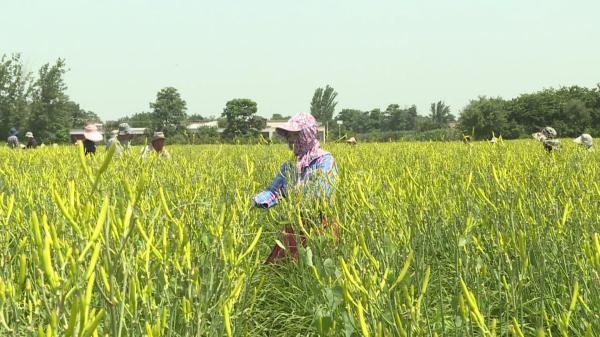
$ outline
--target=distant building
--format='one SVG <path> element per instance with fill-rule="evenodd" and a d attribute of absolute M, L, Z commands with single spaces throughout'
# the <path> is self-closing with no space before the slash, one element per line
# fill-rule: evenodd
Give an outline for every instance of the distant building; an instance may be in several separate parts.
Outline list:
<path fill-rule="evenodd" d="M 132 128 L 134 127 L 130 128 L 130 134 L 135 135 L 133 136 L 144 135 L 146 132 L 146 128 Z"/>
<path fill-rule="evenodd" d="M 211 128 L 215 128 L 220 135 L 226 130 L 223 128 L 218 128 L 218 121 L 194 121 L 189 124 L 186 128 L 188 132 L 194 133 L 199 131 L 199 129 L 204 127 Z M 260 132 L 263 137 L 270 140 L 274 138 L 276 134 L 276 128 L 286 123 L 288 120 L 271 120 L 266 122 L 266 127 L 261 130 Z M 321 140 L 325 140 L 325 127 L 319 125 L 318 131 L 318 135 Z"/>
<path fill-rule="evenodd" d="M 218 121 L 192 121 L 186 128 L 188 132 L 198 132 L 200 128 L 206 127 L 211 128 L 218 128 Z"/>
<path fill-rule="evenodd" d="M 261 133 L 264 138 L 267 139 L 271 140 L 276 134 L 276 128 L 283 125 L 287 123 L 287 121 L 275 120 L 271 120 L 273 121 L 267 121 L 266 126 L 265 128 L 261 130 Z M 319 125 L 318 130 L 318 138 L 322 140 L 323 141 L 325 141 L 325 127 Z"/>
<path fill-rule="evenodd" d="M 83 136 L 84 130 L 82 129 L 71 129 L 69 133 L 70 137 L 72 143 L 76 143 L 79 140 L 83 140 L 84 138 L 84 134 Z M 146 130 L 146 128 L 132 128 L 134 127 L 130 128 L 130 134 L 134 136 L 135 137 L 140 136 L 145 134 Z M 104 124 L 98 123 L 96 125 L 98 129 L 98 131 L 104 135 L 105 133 L 109 133 L 111 131 L 109 130 L 104 130 L 103 125 Z"/>

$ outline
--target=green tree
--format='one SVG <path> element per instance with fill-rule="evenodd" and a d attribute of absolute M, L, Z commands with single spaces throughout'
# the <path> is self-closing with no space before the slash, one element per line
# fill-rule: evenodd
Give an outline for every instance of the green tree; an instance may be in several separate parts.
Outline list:
<path fill-rule="evenodd" d="M 226 118 L 227 124 L 223 134 L 227 137 L 231 139 L 235 137 L 244 136 L 251 134 L 254 134 L 262 128 L 266 122 L 264 118 L 256 116 L 257 110 L 257 103 L 249 99 L 233 99 L 227 102 L 222 114 L 222 116 Z"/>
<path fill-rule="evenodd" d="M 496 136 L 501 135 L 506 138 L 513 138 L 518 136 L 521 131 L 516 123 L 511 123 L 508 118 L 509 112 L 507 111 L 508 103 L 500 97 L 496 98 L 489 98 L 482 96 L 475 100 L 471 100 L 469 104 L 464 108 L 460 115 L 459 121 L 461 129 L 466 133 L 471 134 L 474 130 L 474 136 L 484 138 L 491 137 L 494 133 Z"/>
<path fill-rule="evenodd" d="M 435 103 L 431 103 L 430 112 L 431 112 L 429 116 L 434 123 L 441 127 L 448 127 L 448 123 L 454 121 L 455 117 L 450 113 L 450 107 L 446 105 L 443 101 L 439 101 Z"/>
<path fill-rule="evenodd" d="M 97 114 L 91 111 L 87 111 L 81 108 L 80 108 L 79 104 L 72 102 L 68 102 L 68 108 L 71 112 L 71 127 L 83 128 L 87 122 L 101 122 L 101 120 Z"/>
<path fill-rule="evenodd" d="M 280 114 L 276 113 L 272 115 L 271 120 L 286 120 L 290 119 L 290 116 L 284 116 Z"/>
<path fill-rule="evenodd" d="M 33 86 L 33 81 L 31 73 L 25 71 L 22 62 L 20 54 L 14 54 L 9 57 L 4 54 L 0 59 L 0 134 L 7 136 L 9 128 L 14 127 L 20 130 L 27 129 L 30 105 L 29 107 Z"/>
<path fill-rule="evenodd" d="M 53 66 L 48 63 L 42 66 L 38 73 L 38 78 L 34 85 L 33 92 L 33 97 L 31 105 L 31 113 L 29 117 L 29 127 L 36 133 L 36 137 L 42 141 L 51 142 L 66 142 L 68 139 L 68 132 L 71 125 L 71 115 L 73 108 L 70 104 L 68 96 L 65 93 L 67 87 L 64 81 L 63 77 L 66 72 L 66 65 L 64 59 L 59 58 Z"/>
<path fill-rule="evenodd" d="M 138 127 L 151 128 L 154 124 L 153 114 L 149 112 L 140 112 L 134 114 L 131 116 L 126 116 L 119 119 L 118 120 L 119 123 L 128 123 L 132 127 Z"/>
<path fill-rule="evenodd" d="M 417 110 L 415 105 L 413 105 L 407 109 L 401 109 L 398 104 L 389 104 L 385 111 L 385 115 L 386 119 L 381 128 L 382 131 L 394 131 L 415 130 L 417 126 Z"/>
<path fill-rule="evenodd" d="M 207 119 L 205 118 L 199 114 L 191 114 L 193 115 L 189 115 L 187 119 L 189 121 L 203 121 Z"/>
<path fill-rule="evenodd" d="M 356 109 L 342 109 L 336 117 L 336 120 L 343 121 L 342 127 L 345 132 L 350 131 L 356 133 L 362 133 L 367 132 L 370 124 L 369 121 L 369 113 Z"/>
<path fill-rule="evenodd" d="M 317 121 L 324 125 L 332 120 L 335 108 L 337 104 L 335 100 L 337 96 L 337 92 L 331 87 L 328 85 L 324 88 L 317 88 L 315 91 L 311 102 L 310 111 Z"/>
<path fill-rule="evenodd" d="M 186 101 L 182 99 L 176 88 L 172 87 L 167 87 L 162 89 L 157 93 L 155 102 L 149 104 L 152 111 L 153 127 L 157 130 L 165 131 L 170 133 L 183 130 L 185 129 L 185 125 L 187 118 L 186 109 L 187 111 Z"/>

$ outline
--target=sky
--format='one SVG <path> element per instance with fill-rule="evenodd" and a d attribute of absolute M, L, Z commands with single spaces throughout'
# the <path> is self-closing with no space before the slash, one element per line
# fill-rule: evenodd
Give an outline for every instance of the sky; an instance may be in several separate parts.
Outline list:
<path fill-rule="evenodd" d="M 275 113 L 289 115 L 308 110 L 314 89 L 330 84 L 338 93 L 337 111 L 346 108 L 368 110 L 394 104 L 405 106 L 416 105 L 420 114 L 427 115 L 431 101 L 444 100 L 456 115 L 469 101 L 481 95 L 510 98 L 526 92 L 567 85 L 594 86 L 600 82 L 600 1 L 464 0 L 442 1 L 422 0 L 368 1 L 296 0 L 147 1 L 129 0 L 36 0 L 0 0 L 0 54 L 20 53 L 28 69 L 34 73 L 45 63 L 65 58 L 69 71 L 65 77 L 68 95 L 84 109 L 94 111 L 105 121 L 149 110 L 149 104 L 162 87 L 176 87 L 187 102 L 188 114 L 219 116 L 228 99 L 249 97 L 258 103 L 258 114 L 268 117 Z"/>

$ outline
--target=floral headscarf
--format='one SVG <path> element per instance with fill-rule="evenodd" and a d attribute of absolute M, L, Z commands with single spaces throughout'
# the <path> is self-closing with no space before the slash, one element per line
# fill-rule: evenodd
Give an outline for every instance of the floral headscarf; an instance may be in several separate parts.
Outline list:
<path fill-rule="evenodd" d="M 294 153 L 297 159 L 296 166 L 300 171 L 314 160 L 328 153 L 320 149 L 320 144 L 318 140 L 318 125 L 314 117 L 310 114 L 303 112 L 301 112 L 291 118 L 285 125 L 277 128 L 284 131 L 298 132 L 298 136 L 294 143 Z"/>

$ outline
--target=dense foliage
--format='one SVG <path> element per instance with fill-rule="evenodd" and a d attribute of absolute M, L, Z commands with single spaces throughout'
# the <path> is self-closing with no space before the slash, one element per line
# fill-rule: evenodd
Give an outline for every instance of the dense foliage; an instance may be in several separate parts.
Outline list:
<path fill-rule="evenodd" d="M 328 145 L 338 165 L 337 190 L 329 204 L 318 205 L 324 215 L 340 224 L 338 238 L 311 225 L 315 210 L 294 193 L 274 209 L 251 209 L 250 197 L 270 182 L 280 164 L 291 155 L 284 145 L 218 145 L 170 147 L 172 160 L 139 159 L 139 147 L 117 158 L 102 150 L 96 157 L 84 158 L 78 147 L 49 147 L 29 151 L 0 148 L 0 231 L 0 335 L 5 336 L 317 336 L 533 336 L 595 336 L 600 335 L 600 190 L 599 151 L 585 151 L 570 143 L 549 155 L 533 140 L 466 146 L 459 142 Z M 262 264 L 284 225 L 291 224 L 300 229 L 299 217 L 307 219 L 303 225 L 311 231 L 306 249 L 300 249 L 300 260 L 270 267 Z"/>
<path fill-rule="evenodd" d="M 542 128 L 549 125 L 554 127 L 562 137 L 573 137 L 585 132 L 595 135 L 600 135 L 600 84 L 595 87 L 589 88 L 574 86 L 556 89 L 552 88 L 529 94 L 524 94 L 510 100 L 499 98 L 480 97 L 470 102 L 463 110 L 459 119 L 463 131 L 468 132 L 474 131 L 476 136 L 485 137 L 493 133 L 502 135 L 506 138 L 515 138 L 525 136 L 538 131 Z"/>
<path fill-rule="evenodd" d="M 39 70 L 37 78 L 25 70 L 20 54 L 9 56 L 3 55 L 0 59 L 0 134 L 7 138 L 9 129 L 13 127 L 21 131 L 22 135 L 27 131 L 34 131 L 39 140 L 46 142 L 66 142 L 69 138 L 69 127 L 83 127 L 82 120 L 99 120 L 97 115 L 92 112 L 81 109 L 78 104 L 70 100 L 65 92 L 67 87 L 63 77 L 67 70 L 64 59 L 59 59 L 53 64 L 48 63 L 42 66 Z"/>
<path fill-rule="evenodd" d="M 415 105 L 389 104 L 384 110 L 377 108 L 366 111 L 345 107 L 336 113 L 337 93 L 333 87 L 317 88 L 310 102 L 310 112 L 327 128 L 329 139 L 368 134 L 364 140 L 383 139 L 403 139 L 412 132 L 423 132 L 420 136 L 411 139 L 437 140 L 437 134 L 469 134 L 481 139 L 501 135 L 505 139 L 526 137 L 546 126 L 553 126 L 561 137 L 573 137 L 583 133 L 589 133 L 595 136 L 600 134 L 600 84 L 592 88 L 576 86 L 544 89 L 538 92 L 524 94 L 512 99 L 480 97 L 469 102 L 461 111 L 457 124 L 449 106 L 442 101 L 432 103 L 428 115 L 419 115 Z M 0 61 L 0 135 L 6 138 L 9 129 L 15 127 L 23 134 L 27 131 L 33 131 L 39 142 L 65 142 L 69 140 L 68 133 L 69 128 L 82 128 L 87 121 L 101 121 L 95 113 L 83 109 L 66 95 L 67 86 L 63 78 L 67 70 L 65 59 L 59 59 L 53 64 L 48 63 L 41 67 L 36 77 L 25 70 L 19 54 L 10 56 L 3 55 Z M 265 127 L 266 120 L 258 115 L 257 103 L 250 99 L 240 98 L 227 101 L 219 120 L 219 127 L 225 129 L 224 138 L 212 131 L 203 130 L 201 135 L 193 136 L 186 134 L 185 126 L 189 120 L 186 111 L 186 102 L 175 88 L 167 87 L 158 91 L 155 101 L 150 104 L 150 112 L 141 112 L 112 121 L 107 121 L 106 130 L 113 130 L 122 122 L 127 122 L 133 127 L 146 127 L 148 136 L 157 130 L 163 130 L 171 140 L 180 143 L 201 141 L 206 143 L 227 142 L 259 142 L 258 131 Z M 205 120 L 203 116 L 194 113 L 191 120 Z M 280 114 L 274 114 L 273 119 L 286 119 Z M 448 128 L 457 128 L 457 132 L 443 130 Z"/>

